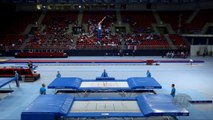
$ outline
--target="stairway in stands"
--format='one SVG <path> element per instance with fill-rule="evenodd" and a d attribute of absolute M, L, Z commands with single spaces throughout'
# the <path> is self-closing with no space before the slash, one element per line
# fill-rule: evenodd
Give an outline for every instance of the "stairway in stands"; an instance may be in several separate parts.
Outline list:
<path fill-rule="evenodd" d="M 40 31 L 43 31 L 45 28 L 46 27 L 42 25 L 42 22 L 46 14 L 46 13 L 44 10 L 41 15 L 39 17 L 36 24 L 29 24 L 26 28 L 23 34 L 27 35 L 28 34 L 29 34 L 29 33 L 33 26 L 34 27 L 41 27 Z M 32 36 L 33 35 L 28 35 L 29 36 L 25 39 L 24 39 L 23 43 L 20 48 L 20 50 L 24 50 L 24 49 L 27 45 L 27 43 L 29 43 Z"/>

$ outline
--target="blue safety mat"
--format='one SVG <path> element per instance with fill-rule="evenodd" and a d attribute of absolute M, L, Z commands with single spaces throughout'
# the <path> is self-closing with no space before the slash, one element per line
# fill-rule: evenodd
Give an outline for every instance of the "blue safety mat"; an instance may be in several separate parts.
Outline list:
<path fill-rule="evenodd" d="M 145 116 L 188 116 L 189 114 L 188 110 L 187 110 L 184 108 L 177 106 L 173 101 L 173 97 L 171 95 L 163 94 L 156 95 L 154 94 L 145 94 L 147 95 L 142 95 L 137 97 L 138 101 L 138 103 Z"/>
<path fill-rule="evenodd" d="M 132 77 L 127 79 L 129 85 L 131 89 L 161 89 L 162 87 L 154 78 L 144 77 Z"/>
<path fill-rule="evenodd" d="M 96 80 L 115 80 L 115 78 L 113 77 L 96 77 Z"/>
<path fill-rule="evenodd" d="M 48 88 L 57 89 L 78 89 L 80 85 L 82 80 L 81 78 L 73 77 L 64 77 L 62 78 L 57 78 L 52 81 L 48 86 Z"/>
<path fill-rule="evenodd" d="M 0 78 L 0 88 L 10 83 L 11 82 L 16 80 L 15 77 L 3 77 L 5 78 Z"/>
<path fill-rule="evenodd" d="M 54 120 L 55 118 L 55 116 L 62 116 L 66 115 L 69 111 L 72 103 L 74 99 L 74 97 L 67 95 L 41 95 L 35 99 L 22 113 L 21 116 L 21 120 Z"/>

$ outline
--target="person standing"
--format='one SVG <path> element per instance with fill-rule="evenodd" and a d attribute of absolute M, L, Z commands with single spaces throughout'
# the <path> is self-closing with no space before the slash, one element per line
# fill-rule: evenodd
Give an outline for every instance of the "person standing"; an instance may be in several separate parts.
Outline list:
<path fill-rule="evenodd" d="M 17 80 L 15 80 L 17 87 L 21 86 L 19 84 L 19 75 L 17 71 L 15 71 L 15 79 Z"/>
<path fill-rule="evenodd" d="M 46 90 L 45 86 L 47 86 L 43 83 L 41 88 L 40 89 L 40 93 L 41 95 L 45 95 L 46 94 Z"/>
<path fill-rule="evenodd" d="M 56 76 L 57 78 L 61 78 L 61 75 L 59 71 L 57 71 L 57 75 Z"/>
<path fill-rule="evenodd" d="M 175 84 L 172 84 L 171 87 L 172 87 L 170 95 L 173 97 L 175 97 L 176 89 L 175 88 Z"/>
<path fill-rule="evenodd" d="M 151 74 L 149 70 L 147 70 L 146 75 L 146 77 L 151 77 Z"/>
<path fill-rule="evenodd" d="M 104 71 L 101 76 L 102 77 L 108 77 L 108 75 L 105 69 L 104 70 Z"/>
<path fill-rule="evenodd" d="M 193 60 L 191 59 L 189 61 L 191 66 L 193 64 Z"/>
<path fill-rule="evenodd" d="M 28 67 L 32 72 L 33 66 L 32 61 L 29 61 L 28 63 Z"/>

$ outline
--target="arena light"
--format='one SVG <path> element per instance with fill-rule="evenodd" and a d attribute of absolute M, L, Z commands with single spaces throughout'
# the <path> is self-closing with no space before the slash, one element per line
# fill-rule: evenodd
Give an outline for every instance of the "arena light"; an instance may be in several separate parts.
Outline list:
<path fill-rule="evenodd" d="M 36 10 L 41 10 L 41 6 L 43 6 L 41 4 L 37 4 L 36 8 L 38 9 Z"/>

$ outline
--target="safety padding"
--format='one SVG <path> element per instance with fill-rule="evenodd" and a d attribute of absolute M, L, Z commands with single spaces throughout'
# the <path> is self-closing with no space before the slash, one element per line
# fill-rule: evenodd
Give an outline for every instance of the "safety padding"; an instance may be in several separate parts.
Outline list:
<path fill-rule="evenodd" d="M 48 88 L 59 89 L 77 89 L 79 88 L 82 81 L 82 80 L 81 78 L 73 77 L 63 77 L 61 78 L 56 78 L 56 79 L 52 81 L 53 82 L 49 84 L 48 87 Z"/>
<path fill-rule="evenodd" d="M 137 97 L 137 100 L 140 108 L 144 115 L 145 116 L 187 116 L 189 115 L 189 111 L 184 108 L 181 107 L 174 104 L 173 101 L 173 97 L 171 95 L 163 94 L 157 94 L 159 95 L 153 94 L 145 94 L 147 95 L 142 95 Z"/>
<path fill-rule="evenodd" d="M 162 87 L 154 78 L 142 77 L 130 77 L 132 78 L 128 78 L 127 80 L 130 88 L 133 89 L 161 89 Z"/>
<path fill-rule="evenodd" d="M 96 80 L 115 80 L 115 78 L 113 77 L 96 77 Z"/>
<path fill-rule="evenodd" d="M 61 117 L 59 116 L 64 116 L 69 113 L 69 111 L 74 99 L 74 97 L 67 95 L 53 95 L 47 94 L 49 95 L 41 95 L 37 98 L 22 112 L 21 116 L 21 120 L 56 120 L 54 119 Z"/>

